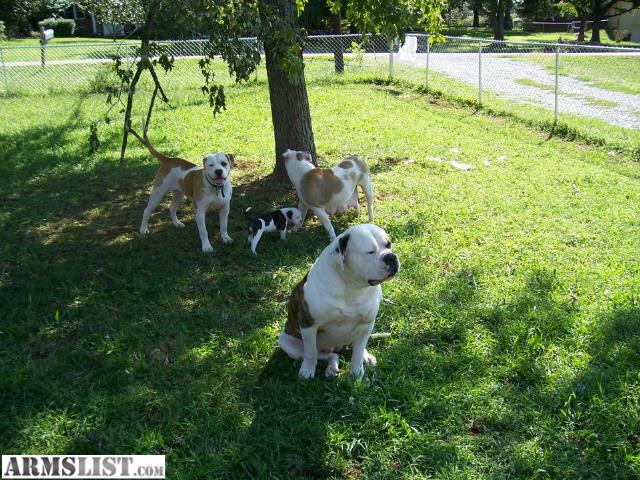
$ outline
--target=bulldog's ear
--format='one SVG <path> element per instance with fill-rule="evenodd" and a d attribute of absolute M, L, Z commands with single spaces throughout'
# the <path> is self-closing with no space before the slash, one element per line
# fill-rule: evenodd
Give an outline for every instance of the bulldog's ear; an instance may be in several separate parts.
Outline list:
<path fill-rule="evenodd" d="M 337 252 L 344 256 L 345 255 L 348 244 L 350 238 L 350 234 L 343 234 L 343 235 L 339 237 Z"/>
<path fill-rule="evenodd" d="M 235 163 L 234 155 L 229 153 L 225 153 L 225 155 L 231 166 L 232 167 L 234 167 L 234 161 Z"/>
<path fill-rule="evenodd" d="M 311 154 L 307 152 L 299 151 L 296 154 L 296 156 L 297 160 L 302 161 L 307 161 L 313 164 L 313 160 Z"/>
<path fill-rule="evenodd" d="M 206 163 L 207 156 L 203 156 L 202 160 L 203 168 L 205 165 L 205 161 Z"/>
<path fill-rule="evenodd" d="M 293 212 L 292 210 L 288 210 L 286 214 L 287 218 L 290 220 L 292 220 L 293 216 Z"/>

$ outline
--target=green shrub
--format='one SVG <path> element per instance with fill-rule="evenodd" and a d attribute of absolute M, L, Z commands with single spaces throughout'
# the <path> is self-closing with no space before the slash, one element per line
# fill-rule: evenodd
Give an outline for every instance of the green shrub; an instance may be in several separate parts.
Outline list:
<path fill-rule="evenodd" d="M 75 27 L 75 21 L 72 19 L 65 19 L 49 18 L 38 22 L 38 25 L 46 29 L 53 29 L 55 37 L 72 37 L 74 33 Z"/>
<path fill-rule="evenodd" d="M 5 25 L 3 21 L 0 21 L 0 41 L 2 41 L 6 40 L 6 32 Z"/>
<path fill-rule="evenodd" d="M 113 65 L 109 64 L 107 65 L 103 65 L 99 67 L 94 76 L 89 83 L 89 93 L 107 93 L 116 91 L 120 86 L 121 83 L 117 75 L 114 70 Z"/>

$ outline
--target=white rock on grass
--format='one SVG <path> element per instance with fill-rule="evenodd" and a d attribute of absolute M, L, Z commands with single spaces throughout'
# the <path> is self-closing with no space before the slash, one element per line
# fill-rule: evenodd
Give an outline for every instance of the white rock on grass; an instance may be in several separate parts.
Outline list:
<path fill-rule="evenodd" d="M 472 165 L 465 163 L 452 160 L 450 163 L 454 168 L 466 171 L 474 168 Z"/>

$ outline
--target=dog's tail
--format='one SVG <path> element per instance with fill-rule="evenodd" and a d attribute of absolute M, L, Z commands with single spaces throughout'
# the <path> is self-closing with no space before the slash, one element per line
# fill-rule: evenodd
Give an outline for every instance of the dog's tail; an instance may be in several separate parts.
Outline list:
<path fill-rule="evenodd" d="M 158 151 L 155 148 L 148 139 L 147 134 L 146 122 L 143 119 L 143 136 L 141 136 L 129 125 L 129 131 L 148 149 L 151 154 L 161 162 L 166 162 L 172 159 Z"/>

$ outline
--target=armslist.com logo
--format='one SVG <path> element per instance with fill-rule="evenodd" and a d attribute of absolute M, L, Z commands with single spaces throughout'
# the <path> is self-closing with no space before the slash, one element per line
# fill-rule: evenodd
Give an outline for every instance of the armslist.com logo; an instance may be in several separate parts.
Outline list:
<path fill-rule="evenodd" d="M 51 455 L 47 456 L 37 455 L 2 455 L 2 479 L 14 478 L 27 479 L 60 478 L 99 479 L 105 478 L 114 479 L 149 478 L 165 479 L 165 455 Z"/>

